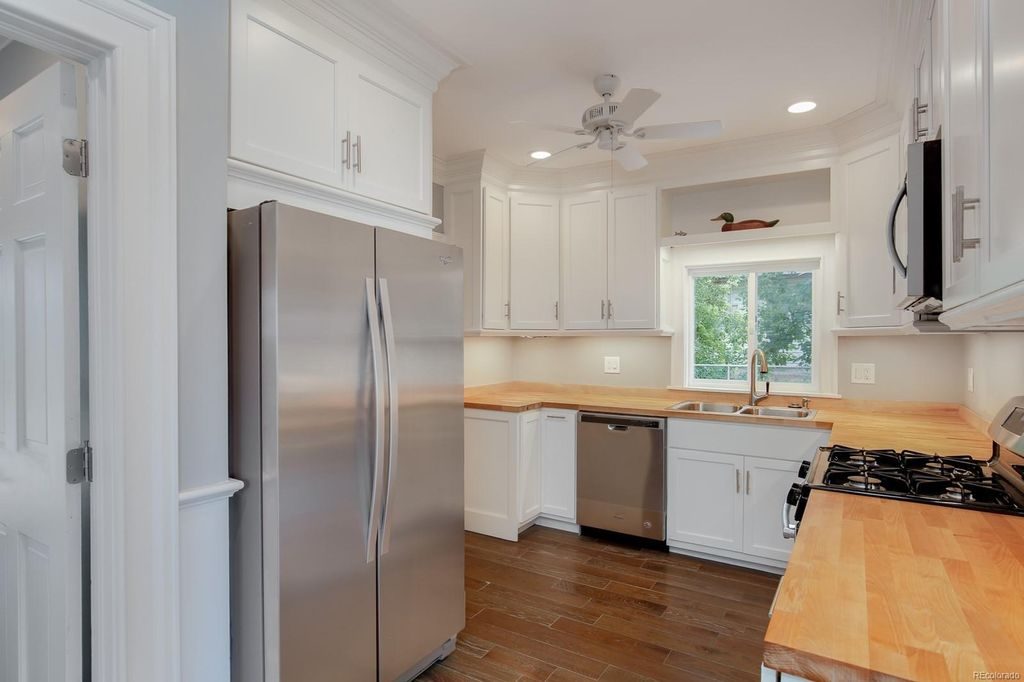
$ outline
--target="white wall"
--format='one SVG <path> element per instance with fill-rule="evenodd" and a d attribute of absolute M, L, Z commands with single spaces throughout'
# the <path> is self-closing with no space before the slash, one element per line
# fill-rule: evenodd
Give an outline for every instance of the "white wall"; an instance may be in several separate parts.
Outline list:
<path fill-rule="evenodd" d="M 465 337 L 464 342 L 464 385 L 469 386 L 474 386 L 500 383 L 513 380 L 512 358 L 515 339 L 507 337 Z"/>
<path fill-rule="evenodd" d="M 859 337 L 841 337 L 838 342 L 839 393 L 845 398 L 863 399 L 929 401 L 961 403 L 965 401 L 966 367 L 973 361 L 976 370 L 974 405 L 969 397 L 966 403 L 987 418 L 1011 395 L 1024 394 L 1024 365 L 1019 361 L 1024 353 L 1024 334 L 986 334 L 982 335 L 934 335 Z M 524 381 L 663 388 L 670 384 L 671 337 L 610 337 L 554 337 L 540 338 L 500 337 L 475 337 L 466 339 L 466 385 L 479 385 L 509 381 Z M 854 362 L 875 363 L 876 383 L 872 385 L 850 383 L 850 364 Z M 603 358 L 606 354 L 620 356 L 621 374 L 613 375 L 603 374 Z M 1005 371 L 1015 362 L 1017 371 Z M 972 353 L 978 359 L 968 360 Z"/>
<path fill-rule="evenodd" d="M 8 44 L 0 50 L 0 100 L 59 60 L 54 55 L 19 42 L 14 41 Z"/>
<path fill-rule="evenodd" d="M 965 338 L 965 368 L 974 368 L 974 392 L 965 392 L 965 404 L 984 419 L 991 419 L 1007 399 L 1024 394 L 1024 333 L 1007 333 L 973 334 Z"/>
<path fill-rule="evenodd" d="M 965 386 L 964 353 L 966 335 L 917 335 L 912 336 L 868 337 L 842 337 L 839 341 L 838 364 L 838 391 L 844 398 L 865 399 L 931 401 L 962 403 Z M 875 363 L 876 383 L 871 385 L 851 383 L 851 363 Z"/>

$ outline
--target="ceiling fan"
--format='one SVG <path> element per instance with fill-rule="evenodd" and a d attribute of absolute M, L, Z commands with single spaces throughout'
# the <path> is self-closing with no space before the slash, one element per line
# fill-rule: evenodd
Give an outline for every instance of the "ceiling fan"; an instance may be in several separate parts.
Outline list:
<path fill-rule="evenodd" d="M 533 162 L 528 165 L 545 161 L 573 149 L 586 149 L 596 144 L 598 149 L 611 151 L 612 156 L 627 172 L 647 166 L 647 159 L 634 147 L 628 146 L 624 138 L 647 139 L 695 139 L 715 137 L 721 133 L 722 125 L 720 120 L 688 122 L 647 126 L 633 128 L 635 121 L 660 98 L 661 94 L 652 89 L 632 88 L 620 103 L 612 100 L 621 80 L 613 74 L 603 74 L 594 78 L 594 88 L 602 98 L 601 102 L 586 109 L 583 114 L 579 128 L 569 126 L 536 124 L 524 121 L 515 121 L 511 123 L 527 125 L 540 129 L 592 137 L 589 141 L 567 147 L 542 160 Z"/>

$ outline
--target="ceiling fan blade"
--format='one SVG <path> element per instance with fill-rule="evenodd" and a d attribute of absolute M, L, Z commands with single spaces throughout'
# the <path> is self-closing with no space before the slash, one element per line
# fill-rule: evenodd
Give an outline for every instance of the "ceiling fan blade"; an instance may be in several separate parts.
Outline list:
<path fill-rule="evenodd" d="M 594 144 L 595 140 L 590 140 L 590 141 L 577 144 L 567 147 L 558 151 L 543 159 L 538 159 L 527 164 L 527 167 L 546 162 L 568 151 L 575 149 L 585 149 Z"/>
<path fill-rule="evenodd" d="M 647 159 L 634 147 L 626 145 L 612 152 L 612 157 L 627 171 L 637 170 L 647 165 Z"/>
<path fill-rule="evenodd" d="M 634 88 L 629 91 L 612 116 L 614 120 L 623 123 L 627 128 L 658 100 L 661 94 L 652 89 Z"/>
<path fill-rule="evenodd" d="M 584 130 L 568 126 L 553 124 L 546 124 L 520 120 L 516 120 L 508 122 L 513 125 L 529 127 L 534 129 L 560 132 L 570 134 L 582 135 L 589 134 Z"/>
<path fill-rule="evenodd" d="M 631 132 L 633 136 L 640 139 L 698 139 L 715 137 L 721 134 L 723 128 L 720 120 L 711 120 L 648 126 L 639 128 Z"/>

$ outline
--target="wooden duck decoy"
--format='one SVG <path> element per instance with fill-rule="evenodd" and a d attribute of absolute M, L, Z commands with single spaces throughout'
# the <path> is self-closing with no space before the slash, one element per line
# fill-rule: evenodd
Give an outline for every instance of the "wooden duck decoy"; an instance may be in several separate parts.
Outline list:
<path fill-rule="evenodd" d="M 724 212 L 717 217 L 710 219 L 713 221 L 725 221 L 721 231 L 729 231 L 753 229 L 772 227 L 779 223 L 779 219 L 768 221 L 754 219 L 750 219 L 736 222 L 732 213 L 728 212 Z"/>

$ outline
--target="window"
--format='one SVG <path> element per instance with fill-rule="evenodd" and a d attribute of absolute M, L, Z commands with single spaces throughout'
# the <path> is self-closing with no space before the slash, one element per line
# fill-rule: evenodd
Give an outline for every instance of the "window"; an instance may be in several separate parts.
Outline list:
<path fill-rule="evenodd" d="M 743 389 L 749 384 L 749 363 L 751 354 L 757 347 L 764 351 L 770 367 L 767 379 L 773 383 L 775 390 L 805 391 L 817 387 L 817 378 L 814 317 L 814 298 L 817 287 L 815 274 L 816 264 L 752 266 L 741 268 L 691 271 L 689 370 L 687 384 L 696 387 L 713 387 Z"/>

